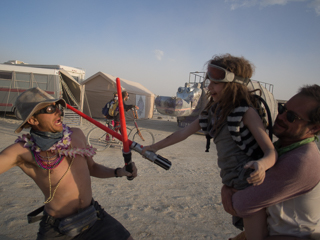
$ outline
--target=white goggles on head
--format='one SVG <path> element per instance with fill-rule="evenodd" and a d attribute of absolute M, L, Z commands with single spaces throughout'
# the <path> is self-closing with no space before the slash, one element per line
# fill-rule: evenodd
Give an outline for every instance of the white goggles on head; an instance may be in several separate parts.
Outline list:
<path fill-rule="evenodd" d="M 240 83 L 244 85 L 246 85 L 249 83 L 250 79 L 248 78 L 244 78 L 237 76 L 235 76 L 235 74 L 219 66 L 212 64 L 208 64 L 207 74 L 206 75 L 206 79 L 217 82 L 235 82 Z"/>

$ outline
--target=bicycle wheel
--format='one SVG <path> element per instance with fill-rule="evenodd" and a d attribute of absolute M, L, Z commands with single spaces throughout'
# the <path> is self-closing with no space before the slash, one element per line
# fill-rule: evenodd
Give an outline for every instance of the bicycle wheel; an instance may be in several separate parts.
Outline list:
<path fill-rule="evenodd" d="M 107 133 L 103 130 L 98 127 L 94 128 L 88 133 L 87 139 L 88 143 L 88 144 L 93 146 L 93 147 L 97 149 L 97 152 L 105 150 L 105 149 L 110 147 L 110 140 L 108 142 L 106 138 L 107 137 Z M 109 135 L 109 139 L 112 139 L 111 138 L 110 133 Z"/>
<path fill-rule="evenodd" d="M 142 136 L 142 138 L 139 136 L 138 132 L 135 133 L 133 137 L 133 141 L 138 143 L 144 146 L 147 146 L 153 144 L 155 141 L 153 134 L 148 130 L 146 129 L 140 129 L 140 132 Z"/>

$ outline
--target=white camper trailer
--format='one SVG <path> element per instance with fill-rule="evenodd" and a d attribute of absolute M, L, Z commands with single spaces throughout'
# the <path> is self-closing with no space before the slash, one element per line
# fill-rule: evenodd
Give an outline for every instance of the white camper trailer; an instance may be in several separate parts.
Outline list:
<path fill-rule="evenodd" d="M 3 64 L 17 65 L 15 66 L 30 67 L 39 68 L 54 69 L 59 70 L 61 69 L 65 71 L 71 75 L 78 83 L 80 83 L 85 80 L 84 79 L 86 72 L 85 70 L 78 68 L 65 66 L 63 65 L 54 65 L 36 64 L 31 64 L 27 63 L 17 60 L 11 60 L 6 62 Z"/>
<path fill-rule="evenodd" d="M 85 75 L 85 70 L 78 68 L 61 65 L 52 65 L 36 64 L 32 64 L 24 63 L 23 61 L 15 60 L 10 60 L 6 62 L 3 64 L 8 64 L 13 65 L 27 67 L 39 68 L 52 69 L 60 70 L 61 69 L 65 71 L 71 75 L 74 79 L 75 80 L 80 83 L 83 81 L 84 81 Z"/>
<path fill-rule="evenodd" d="M 4 64 L 0 64 L 0 111 L 9 112 L 14 112 L 19 119 L 19 116 L 16 112 L 14 104 L 18 95 L 30 88 L 39 87 L 51 95 L 56 98 L 64 98 L 68 104 L 82 111 L 83 101 L 83 94 L 82 87 L 70 74 L 63 70 L 28 67 L 16 65 Z M 80 121 L 80 118 L 76 118 L 76 121 Z"/>

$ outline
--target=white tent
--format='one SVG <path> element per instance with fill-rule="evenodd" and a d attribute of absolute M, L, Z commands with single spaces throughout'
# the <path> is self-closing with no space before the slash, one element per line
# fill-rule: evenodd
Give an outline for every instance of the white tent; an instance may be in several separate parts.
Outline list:
<path fill-rule="evenodd" d="M 116 77 L 102 72 L 98 72 L 81 83 L 85 86 L 85 93 L 87 100 L 88 104 L 84 104 L 84 113 L 91 116 L 95 118 L 103 118 L 102 109 L 108 101 L 109 102 L 113 97 L 113 93 L 117 92 L 116 81 Z M 153 114 L 154 103 L 155 95 L 141 84 L 120 78 L 121 85 L 122 91 L 126 90 L 129 94 L 129 100 L 124 103 L 128 105 L 132 104 L 139 106 L 138 115 L 140 119 L 145 119 L 152 118 Z M 126 116 L 127 119 L 132 119 L 132 113 L 127 113 Z"/>

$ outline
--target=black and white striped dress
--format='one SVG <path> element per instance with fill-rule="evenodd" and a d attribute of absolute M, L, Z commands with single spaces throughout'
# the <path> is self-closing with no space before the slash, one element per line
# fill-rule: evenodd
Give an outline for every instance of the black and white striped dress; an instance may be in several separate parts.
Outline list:
<path fill-rule="evenodd" d="M 228 129 L 233 139 L 237 145 L 246 155 L 251 157 L 256 160 L 262 157 L 263 155 L 262 151 L 251 133 L 248 128 L 244 125 L 243 120 L 244 115 L 250 106 L 244 101 L 242 101 L 240 106 L 235 108 L 227 117 L 227 123 Z M 202 129 L 208 136 L 207 138 L 214 138 L 216 132 L 212 128 L 214 121 L 213 115 L 217 105 L 215 105 L 208 111 L 203 111 L 199 117 L 199 123 Z"/>

